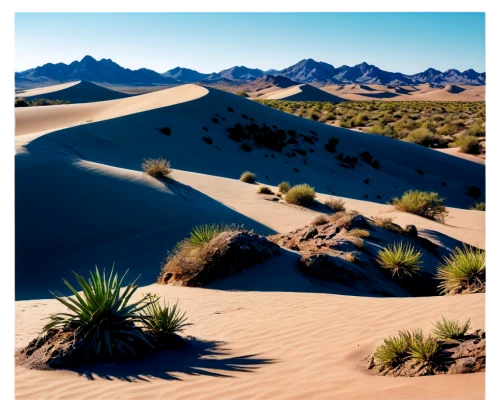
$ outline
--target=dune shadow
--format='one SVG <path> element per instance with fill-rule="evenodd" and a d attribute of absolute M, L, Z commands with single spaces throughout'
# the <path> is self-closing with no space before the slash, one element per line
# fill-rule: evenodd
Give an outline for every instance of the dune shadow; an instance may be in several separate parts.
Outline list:
<path fill-rule="evenodd" d="M 163 350 L 144 357 L 116 362 L 102 362 L 76 368 L 71 370 L 90 380 L 101 378 L 111 381 L 116 380 L 130 382 L 148 382 L 153 379 L 174 380 L 180 381 L 187 376 L 207 376 L 219 378 L 232 378 L 236 372 L 252 372 L 261 367 L 276 362 L 274 359 L 259 357 L 258 353 L 239 356 L 233 355 L 229 349 L 223 346 L 227 343 L 220 341 L 207 341 L 189 337 L 186 341 L 186 346 L 180 349 Z"/>
<path fill-rule="evenodd" d="M 400 95 L 396 93 L 386 92 L 382 92 L 384 93 L 355 93 L 361 96 L 363 96 L 371 98 L 392 98 L 397 97 Z"/>

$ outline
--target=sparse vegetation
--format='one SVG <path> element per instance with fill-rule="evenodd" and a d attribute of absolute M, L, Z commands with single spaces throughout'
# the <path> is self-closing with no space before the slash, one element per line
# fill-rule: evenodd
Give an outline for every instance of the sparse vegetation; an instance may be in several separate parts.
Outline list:
<path fill-rule="evenodd" d="M 484 250 L 478 249 L 471 246 L 464 245 L 463 249 L 458 247 L 447 257 L 443 257 L 443 264 L 438 267 L 436 277 L 440 282 L 438 289 L 444 294 L 476 293 L 485 291 L 485 263 L 486 259 Z"/>
<path fill-rule="evenodd" d="M 205 243 L 209 242 L 217 236 L 222 232 L 229 230 L 231 230 L 235 227 L 224 224 L 202 224 L 194 227 L 191 232 L 187 240 L 190 246 L 197 247 L 201 246 Z"/>
<path fill-rule="evenodd" d="M 429 336 L 425 338 L 420 331 L 419 333 L 415 335 L 410 342 L 409 351 L 411 358 L 420 364 L 429 365 L 435 364 L 436 358 L 441 346 L 437 339 Z"/>
<path fill-rule="evenodd" d="M 469 209 L 472 210 L 481 211 L 485 211 L 485 202 L 476 202 L 475 204 L 470 206 Z"/>
<path fill-rule="evenodd" d="M 444 221 L 448 213 L 446 209 L 443 205 L 444 199 L 439 197 L 438 193 L 432 192 L 427 192 L 416 190 L 412 190 L 405 192 L 401 198 L 393 198 L 392 203 L 398 210 L 418 215 L 427 218 L 436 220 L 442 222 Z"/>
<path fill-rule="evenodd" d="M 327 224 L 329 221 L 329 219 L 324 215 L 318 215 L 311 223 L 311 225 L 315 226 L 319 226 Z"/>
<path fill-rule="evenodd" d="M 285 194 L 289 191 L 291 187 L 289 182 L 287 181 L 283 181 L 278 185 L 278 189 L 281 193 Z"/>
<path fill-rule="evenodd" d="M 262 194 L 266 194 L 273 195 L 274 193 L 269 187 L 262 185 L 264 186 L 259 186 L 257 193 Z"/>
<path fill-rule="evenodd" d="M 391 245 L 379 251 L 377 261 L 381 267 L 389 271 L 393 277 L 398 279 L 411 278 L 420 273 L 421 257 L 422 256 L 421 252 L 410 245 L 399 242 L 401 243 Z"/>
<path fill-rule="evenodd" d="M 247 183 L 253 184 L 256 180 L 256 176 L 254 173 L 247 171 L 243 173 L 242 174 L 240 177 L 240 181 Z"/>
<path fill-rule="evenodd" d="M 294 185 L 286 194 L 285 199 L 288 203 L 303 206 L 310 206 L 313 202 L 316 196 L 314 188 L 306 184 Z"/>
<path fill-rule="evenodd" d="M 162 178 L 168 178 L 172 172 L 172 170 L 170 167 L 170 162 L 162 158 L 156 159 L 144 159 L 142 165 L 142 170 L 149 175 L 157 179 Z"/>
<path fill-rule="evenodd" d="M 458 320 L 448 320 L 443 317 L 441 321 L 438 321 L 434 324 L 435 328 L 433 332 L 438 338 L 442 340 L 453 339 L 463 339 L 470 328 L 470 318 L 464 325 L 460 325 Z"/>
<path fill-rule="evenodd" d="M 393 219 L 389 217 L 378 217 L 378 216 L 373 218 L 373 221 L 376 226 L 382 228 L 392 231 L 396 233 L 400 233 L 403 231 L 401 227 L 393 222 Z"/>
<path fill-rule="evenodd" d="M 480 142 L 475 136 L 469 135 L 459 136 L 455 139 L 454 145 L 459 147 L 460 151 L 467 154 L 472 154 L 474 155 L 481 154 L 483 150 Z"/>
<path fill-rule="evenodd" d="M 42 106 L 57 105 L 66 104 L 70 104 L 70 102 L 66 100 L 58 100 L 42 99 L 42 98 L 31 100 L 27 100 L 23 98 L 16 98 L 15 101 L 15 107 L 25 107 Z"/>
<path fill-rule="evenodd" d="M 163 300 L 163 307 L 159 303 L 159 296 L 155 294 L 151 294 L 147 296 L 149 303 L 143 310 L 142 313 L 144 315 L 143 324 L 146 330 L 155 335 L 169 336 L 183 331 L 188 324 L 185 312 L 181 312 L 177 303 L 171 306 Z"/>
<path fill-rule="evenodd" d="M 366 238 L 370 237 L 370 233 L 367 230 L 363 229 L 353 229 L 349 231 L 349 235 L 361 238 Z"/>
<path fill-rule="evenodd" d="M 344 201 L 338 198 L 334 199 L 330 199 L 325 202 L 325 204 L 331 211 L 335 212 L 344 211 L 346 210 L 345 203 Z"/>
<path fill-rule="evenodd" d="M 409 357 L 409 349 L 410 343 L 414 335 L 408 331 L 399 331 L 397 335 L 386 338 L 381 345 L 377 346 L 374 355 L 375 363 L 386 364 L 393 366 L 401 365 Z"/>

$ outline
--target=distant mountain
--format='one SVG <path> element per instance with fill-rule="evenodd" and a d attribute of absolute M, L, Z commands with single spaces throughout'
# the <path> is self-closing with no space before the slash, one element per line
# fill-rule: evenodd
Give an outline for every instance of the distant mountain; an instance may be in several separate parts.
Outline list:
<path fill-rule="evenodd" d="M 168 84 L 179 83 L 174 79 L 169 77 L 165 77 L 154 71 L 144 68 L 137 70 L 132 70 L 122 67 L 114 62 L 110 59 L 102 59 L 99 61 L 90 56 L 86 56 L 80 61 L 75 61 L 68 65 L 63 63 L 54 64 L 49 63 L 39 67 L 16 73 L 15 74 L 16 88 L 29 87 L 35 85 L 39 85 L 66 82 L 79 80 L 100 83 L 131 85 L 145 85 Z"/>
<path fill-rule="evenodd" d="M 279 72 L 277 75 L 284 76 L 295 81 L 302 83 L 319 83 L 323 84 L 328 83 L 333 83 L 332 79 L 336 72 L 336 70 L 332 65 L 322 62 L 317 62 L 312 59 L 305 59 Z"/>
<path fill-rule="evenodd" d="M 400 73 L 395 73 L 384 71 L 373 65 L 364 62 L 352 67 L 343 66 L 340 71 L 333 76 L 333 81 L 343 84 L 356 83 L 386 85 L 405 85 L 413 83 L 409 78 Z"/>
<path fill-rule="evenodd" d="M 259 69 L 254 69 L 248 68 L 244 66 L 236 66 L 216 73 L 211 74 L 204 80 L 209 81 L 216 81 L 222 79 L 226 79 L 235 81 L 246 82 L 262 77 L 265 72 Z"/>
<path fill-rule="evenodd" d="M 264 71 L 264 75 L 277 75 L 279 72 L 279 70 L 273 69 L 269 69 L 271 70 Z"/>
<path fill-rule="evenodd" d="M 198 72 L 194 70 L 186 68 L 176 67 L 176 68 L 169 70 L 161 75 L 164 77 L 172 78 L 184 83 L 191 83 L 204 80 L 211 74 L 206 74 Z"/>

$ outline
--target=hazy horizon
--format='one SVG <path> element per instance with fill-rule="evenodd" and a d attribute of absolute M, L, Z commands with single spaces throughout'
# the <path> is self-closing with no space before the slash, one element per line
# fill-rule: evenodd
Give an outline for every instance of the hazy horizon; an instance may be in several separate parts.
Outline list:
<path fill-rule="evenodd" d="M 160 73 L 179 66 L 205 73 L 217 72 L 238 65 L 265 70 L 274 69 L 280 70 L 308 58 L 329 63 L 336 67 L 343 65 L 351 66 L 366 62 L 388 71 L 411 75 L 432 68 L 442 71 L 452 68 L 462 71 L 470 69 L 485 73 L 485 13 L 17 13 L 15 19 L 15 71 L 19 72 L 45 64 L 62 62 L 68 64 L 89 55 L 98 60 L 105 58 L 131 69 L 148 68 Z"/>

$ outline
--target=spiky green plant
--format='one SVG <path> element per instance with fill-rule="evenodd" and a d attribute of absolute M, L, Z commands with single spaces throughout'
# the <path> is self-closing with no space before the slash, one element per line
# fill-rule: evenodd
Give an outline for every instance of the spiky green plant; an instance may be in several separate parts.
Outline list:
<path fill-rule="evenodd" d="M 126 273 L 120 278 L 113 268 L 107 277 L 105 269 L 101 273 L 96 265 L 95 272 L 90 272 L 90 278 L 88 283 L 82 275 L 74 273 L 76 280 L 80 286 L 81 294 L 66 280 L 63 281 L 67 288 L 72 292 L 74 296 L 66 297 L 58 293 L 51 292 L 58 301 L 68 308 L 69 312 L 53 314 L 49 317 L 50 321 L 42 330 L 47 331 L 52 328 L 65 329 L 71 329 L 75 331 L 75 339 L 81 338 L 89 350 L 97 357 L 106 356 L 120 356 L 135 355 L 138 347 L 154 347 L 137 325 L 143 322 L 143 316 L 139 313 L 152 303 L 144 298 L 131 304 L 130 299 L 137 289 L 136 280 L 126 285 L 124 290 L 121 290 Z"/>
<path fill-rule="evenodd" d="M 143 321 L 144 328 L 149 332 L 156 335 L 171 335 L 175 333 L 183 331 L 186 326 L 191 325 L 186 322 L 187 318 L 184 311 L 182 314 L 178 307 L 178 303 L 177 303 L 170 307 L 168 303 L 163 302 L 163 307 L 159 303 L 159 296 L 150 294 L 146 297 L 151 300 L 149 305 L 143 309 L 144 320 Z"/>
<path fill-rule="evenodd" d="M 440 345 L 439 341 L 435 338 L 431 337 L 430 335 L 426 338 L 422 337 L 424 336 L 420 334 L 413 337 L 409 343 L 409 357 L 416 361 L 420 363 L 427 364 L 433 364 L 435 361 L 440 350 Z"/>
<path fill-rule="evenodd" d="M 462 339 L 470 328 L 470 318 L 464 325 L 460 325 L 458 320 L 447 320 L 442 316 L 442 321 L 438 321 L 434 324 L 435 328 L 433 332 L 438 338 L 443 340 L 452 339 Z"/>
<path fill-rule="evenodd" d="M 203 224 L 194 227 L 188 238 L 189 244 L 196 247 L 203 245 L 205 243 L 209 242 L 221 233 L 229 229 L 230 227 L 224 224 Z"/>
<path fill-rule="evenodd" d="M 454 294 L 463 292 L 470 293 L 485 292 L 485 251 L 471 246 L 464 245 L 463 249 L 457 247 L 448 257 L 443 257 L 444 263 L 438 267 L 436 277 L 440 282 L 438 289 L 444 294 Z"/>
<path fill-rule="evenodd" d="M 485 211 L 485 202 L 476 202 L 475 204 L 469 207 L 470 210 L 483 211 Z"/>
<path fill-rule="evenodd" d="M 400 331 L 398 335 L 390 336 L 384 340 L 384 342 L 378 346 L 375 351 L 374 356 L 376 363 L 381 364 L 386 364 L 394 366 L 401 364 L 405 361 L 408 356 L 408 341 L 406 337 Z"/>
<path fill-rule="evenodd" d="M 411 245 L 401 242 L 398 244 L 395 243 L 379 251 L 377 261 L 381 267 L 391 272 L 392 276 L 399 279 L 410 278 L 420 273 L 421 258 L 422 254 Z"/>

